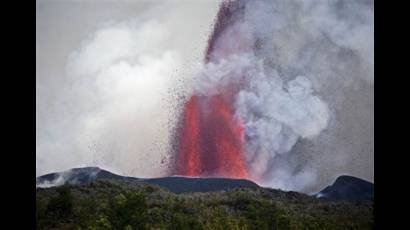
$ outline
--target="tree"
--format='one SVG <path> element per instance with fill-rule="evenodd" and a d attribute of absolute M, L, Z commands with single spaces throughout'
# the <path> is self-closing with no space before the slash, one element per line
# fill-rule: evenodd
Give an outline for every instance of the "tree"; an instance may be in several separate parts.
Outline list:
<path fill-rule="evenodd" d="M 147 210 L 146 199 L 145 195 L 141 192 L 132 191 L 125 194 L 121 194 L 115 197 L 115 198 L 111 203 L 111 208 L 112 210 L 111 214 L 111 218 L 110 218 L 116 229 L 122 229 L 128 226 L 128 225 L 134 229 L 145 229 L 145 224 L 148 220 L 148 215 Z"/>
<path fill-rule="evenodd" d="M 73 205 L 73 198 L 69 187 L 67 186 L 62 186 L 57 188 L 58 195 L 55 197 L 51 198 L 47 205 L 46 210 L 47 215 L 50 215 L 56 218 L 67 218 L 71 216 L 72 215 Z"/>

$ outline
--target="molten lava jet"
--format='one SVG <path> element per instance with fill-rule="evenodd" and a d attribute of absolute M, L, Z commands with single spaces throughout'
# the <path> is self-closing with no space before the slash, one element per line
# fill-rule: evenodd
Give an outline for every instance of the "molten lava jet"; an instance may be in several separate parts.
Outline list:
<path fill-rule="evenodd" d="M 193 176 L 218 176 L 234 178 L 247 178 L 248 175 L 243 154 L 244 130 L 240 121 L 234 118 L 232 109 L 224 100 L 221 96 L 217 96 L 205 97 L 192 96 L 185 106 L 182 131 L 181 142 L 179 148 L 179 164 L 178 173 L 182 175 Z"/>
<path fill-rule="evenodd" d="M 194 95 L 186 102 L 182 118 L 182 123 L 179 137 L 179 141 L 177 165 L 177 174 L 189 176 L 213 176 L 235 178 L 249 178 L 244 155 L 244 130 L 242 122 L 235 118 L 232 104 L 234 95 L 236 94 L 235 86 L 231 85 L 224 90 L 220 95 L 208 96 L 198 96 Z M 250 47 L 246 39 L 241 37 L 240 35 L 235 37 L 237 44 L 241 44 L 235 49 L 226 49 L 221 46 L 217 45 L 217 41 L 224 29 L 238 17 L 232 17 L 233 13 L 238 14 L 243 10 L 243 1 L 237 2 L 223 2 L 219 12 L 214 32 L 209 41 L 205 59 L 207 63 L 215 60 Z"/>

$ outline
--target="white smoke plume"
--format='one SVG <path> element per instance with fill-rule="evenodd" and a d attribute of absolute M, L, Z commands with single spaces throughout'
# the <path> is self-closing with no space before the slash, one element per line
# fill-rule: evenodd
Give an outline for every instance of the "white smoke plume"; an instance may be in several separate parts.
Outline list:
<path fill-rule="evenodd" d="M 64 185 L 66 181 L 64 174 L 59 174 L 54 180 L 50 181 L 47 180 L 42 182 L 38 181 L 36 181 L 36 188 L 47 188 L 51 187 Z"/>
<path fill-rule="evenodd" d="M 237 14 L 237 20 L 222 31 L 215 42 L 215 48 L 210 55 L 210 63 L 206 64 L 196 79 L 194 89 L 196 94 L 205 95 L 217 94 L 226 89 L 228 85 L 241 82 L 241 89 L 236 96 L 235 103 L 236 114 L 245 124 L 247 138 L 246 145 L 246 157 L 253 177 L 261 184 L 289 190 L 309 191 L 318 181 L 322 166 L 315 165 L 320 158 L 327 157 L 320 164 L 330 163 L 334 153 L 330 152 L 331 148 L 339 148 L 339 166 L 345 166 L 348 162 L 347 158 L 356 154 L 366 155 L 367 159 L 372 159 L 372 116 L 365 118 L 351 116 L 356 103 L 347 104 L 347 97 L 354 95 L 359 102 L 366 106 L 358 112 L 367 115 L 372 110 L 372 98 L 359 98 L 357 91 L 373 88 L 373 1 L 349 1 L 325 0 L 294 1 L 270 0 L 268 1 L 239 1 L 244 7 L 244 11 Z M 370 128 L 365 136 L 361 136 L 356 140 L 352 139 L 357 130 L 344 130 L 340 133 L 341 127 L 351 126 L 353 122 Z M 347 136 L 348 140 L 356 142 L 353 148 L 344 145 L 343 136 Z M 371 161 L 367 166 L 370 173 L 365 176 L 372 177 Z M 366 152 L 357 152 L 367 147 L 371 149 Z M 331 176 L 333 180 L 337 173 L 336 169 Z M 315 146 L 314 150 L 308 148 L 309 144 Z M 300 149 L 293 149 L 298 142 Z M 350 116 L 350 120 L 342 120 Z"/>
<path fill-rule="evenodd" d="M 61 172 L 56 172 L 53 176 L 54 178 L 50 180 L 46 179 L 41 179 L 37 178 L 36 183 L 36 187 L 45 188 L 57 186 L 59 186 L 67 183 L 72 184 L 77 184 L 81 182 L 81 176 L 83 177 L 87 177 L 88 180 L 92 180 L 96 178 L 98 174 L 101 170 L 98 168 L 94 167 L 92 168 L 88 168 L 84 170 L 81 168 L 77 169 L 75 168 L 71 169 Z M 80 174 L 85 174 L 83 175 Z"/>
<path fill-rule="evenodd" d="M 169 175 L 170 139 L 176 117 L 178 104 L 182 103 L 179 97 L 184 95 L 187 90 L 183 83 L 191 77 L 197 62 L 202 62 L 207 40 L 212 30 L 212 24 L 218 9 L 218 1 L 112 1 L 102 2 L 50 1 L 42 0 L 37 3 L 37 148 L 36 159 L 37 175 L 64 170 L 68 168 L 90 166 L 96 166 L 125 175 L 144 177 L 153 177 Z"/>

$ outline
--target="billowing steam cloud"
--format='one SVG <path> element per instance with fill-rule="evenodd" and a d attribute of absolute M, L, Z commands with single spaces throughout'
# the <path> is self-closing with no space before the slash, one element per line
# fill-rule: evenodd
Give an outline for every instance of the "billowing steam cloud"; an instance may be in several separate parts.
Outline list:
<path fill-rule="evenodd" d="M 298 141 L 302 146 L 307 142 L 323 148 L 315 150 L 329 155 L 334 155 L 326 152 L 328 146 L 339 147 L 343 155 L 358 154 L 350 151 L 363 151 L 362 148 L 348 148 L 337 144 L 337 129 L 346 124 L 340 119 L 352 110 L 340 111 L 346 97 L 344 90 L 361 87 L 372 87 L 373 81 L 373 2 L 367 1 L 270 1 L 238 1 L 230 6 L 232 10 L 235 21 L 223 29 L 216 38 L 213 51 L 210 55 L 210 63 L 205 65 L 194 86 L 195 94 L 208 96 L 221 93 L 231 85 L 239 84 L 240 89 L 235 96 L 235 108 L 237 117 L 244 122 L 246 129 L 246 155 L 249 168 L 254 179 L 265 185 L 294 190 L 307 190 L 318 178 L 318 171 L 308 163 L 302 164 L 304 151 L 310 151 L 305 147 L 300 147 L 299 152 L 301 161 L 291 161 L 285 154 L 295 155 L 296 150 L 291 151 Z M 321 138 L 326 138 L 330 143 L 317 142 Z M 360 143 L 355 146 L 366 146 L 370 143 Z M 372 101 L 366 101 L 367 106 L 371 106 Z M 333 124 L 328 127 L 332 116 Z M 320 135 L 327 127 L 327 133 Z M 370 117 L 366 124 L 372 122 Z"/>
<path fill-rule="evenodd" d="M 195 84 L 195 94 L 206 95 L 219 94 L 218 89 L 222 89 L 239 81 L 246 86 L 239 91 L 236 97 L 235 106 L 237 117 L 242 120 L 246 128 L 245 133 L 247 137 L 246 148 L 246 155 L 252 175 L 258 180 L 271 170 L 268 163 L 275 158 L 276 154 L 283 154 L 289 152 L 299 138 L 312 138 L 316 136 L 328 125 L 329 113 L 327 105 L 317 96 L 313 94 L 312 85 L 309 79 L 303 76 L 298 76 L 285 84 L 276 71 L 267 72 L 263 68 L 259 59 L 253 55 L 246 54 L 235 54 L 223 59 L 217 64 L 210 62 L 205 68 Z"/>
<path fill-rule="evenodd" d="M 86 3 L 70 2 L 48 2 L 42 1 L 38 7 L 38 31 L 37 47 L 38 56 L 37 93 L 37 174 L 59 171 L 74 167 L 97 166 L 122 174 L 141 177 L 152 177 L 169 175 L 168 166 L 170 155 L 170 134 L 173 129 L 180 97 L 188 90 L 184 83 L 191 77 L 196 63 L 201 61 L 217 10 L 219 3 L 211 1 L 191 2 L 179 2 L 161 1 L 149 2 L 131 1 L 125 2 L 119 1 Z M 52 71 L 58 64 L 55 59 L 62 59 L 59 71 Z M 66 44 L 74 44 L 63 51 Z M 81 28 L 90 28 L 81 34 Z M 71 41 L 77 36 L 78 42 Z"/>

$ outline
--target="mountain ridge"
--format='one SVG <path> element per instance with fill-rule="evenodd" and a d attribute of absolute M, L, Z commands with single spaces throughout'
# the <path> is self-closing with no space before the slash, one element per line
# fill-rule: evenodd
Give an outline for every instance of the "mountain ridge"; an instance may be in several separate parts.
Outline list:
<path fill-rule="evenodd" d="M 366 180 L 351 176 L 347 175 L 342 175 L 337 178 L 333 184 L 326 187 L 316 194 L 315 193 L 315 197 L 322 199 L 329 200 L 374 200 L 374 184 Z"/>
<path fill-rule="evenodd" d="M 46 174 L 36 178 L 36 187 L 46 187 L 59 186 L 64 184 L 81 185 L 100 180 L 111 180 L 129 183 L 133 185 L 150 184 L 159 186 L 177 194 L 181 193 L 206 192 L 227 191 L 238 188 L 251 188 L 274 189 L 272 188 L 264 188 L 252 181 L 245 179 L 220 178 L 214 177 L 191 177 L 175 176 L 152 178 L 141 178 L 119 175 L 97 167 L 84 167 L 82 168 L 73 168 L 65 171 Z M 311 196 L 324 200 L 338 201 L 339 200 L 373 200 L 374 192 L 373 183 L 352 176 L 342 175 L 337 178 L 333 184 L 326 187 L 319 192 Z"/>
<path fill-rule="evenodd" d="M 198 192 L 207 192 L 227 190 L 238 188 L 258 188 L 259 186 L 255 183 L 249 180 L 243 179 L 219 178 L 215 177 L 207 177 L 199 178 L 176 176 L 153 178 L 138 178 L 118 175 L 97 167 L 86 167 L 82 168 L 75 168 L 61 172 L 51 173 L 40 176 L 36 178 L 36 187 L 48 187 L 57 186 L 65 184 L 80 185 L 99 180 L 115 180 L 125 182 L 132 184 L 153 184 L 167 189 L 175 193 Z"/>

